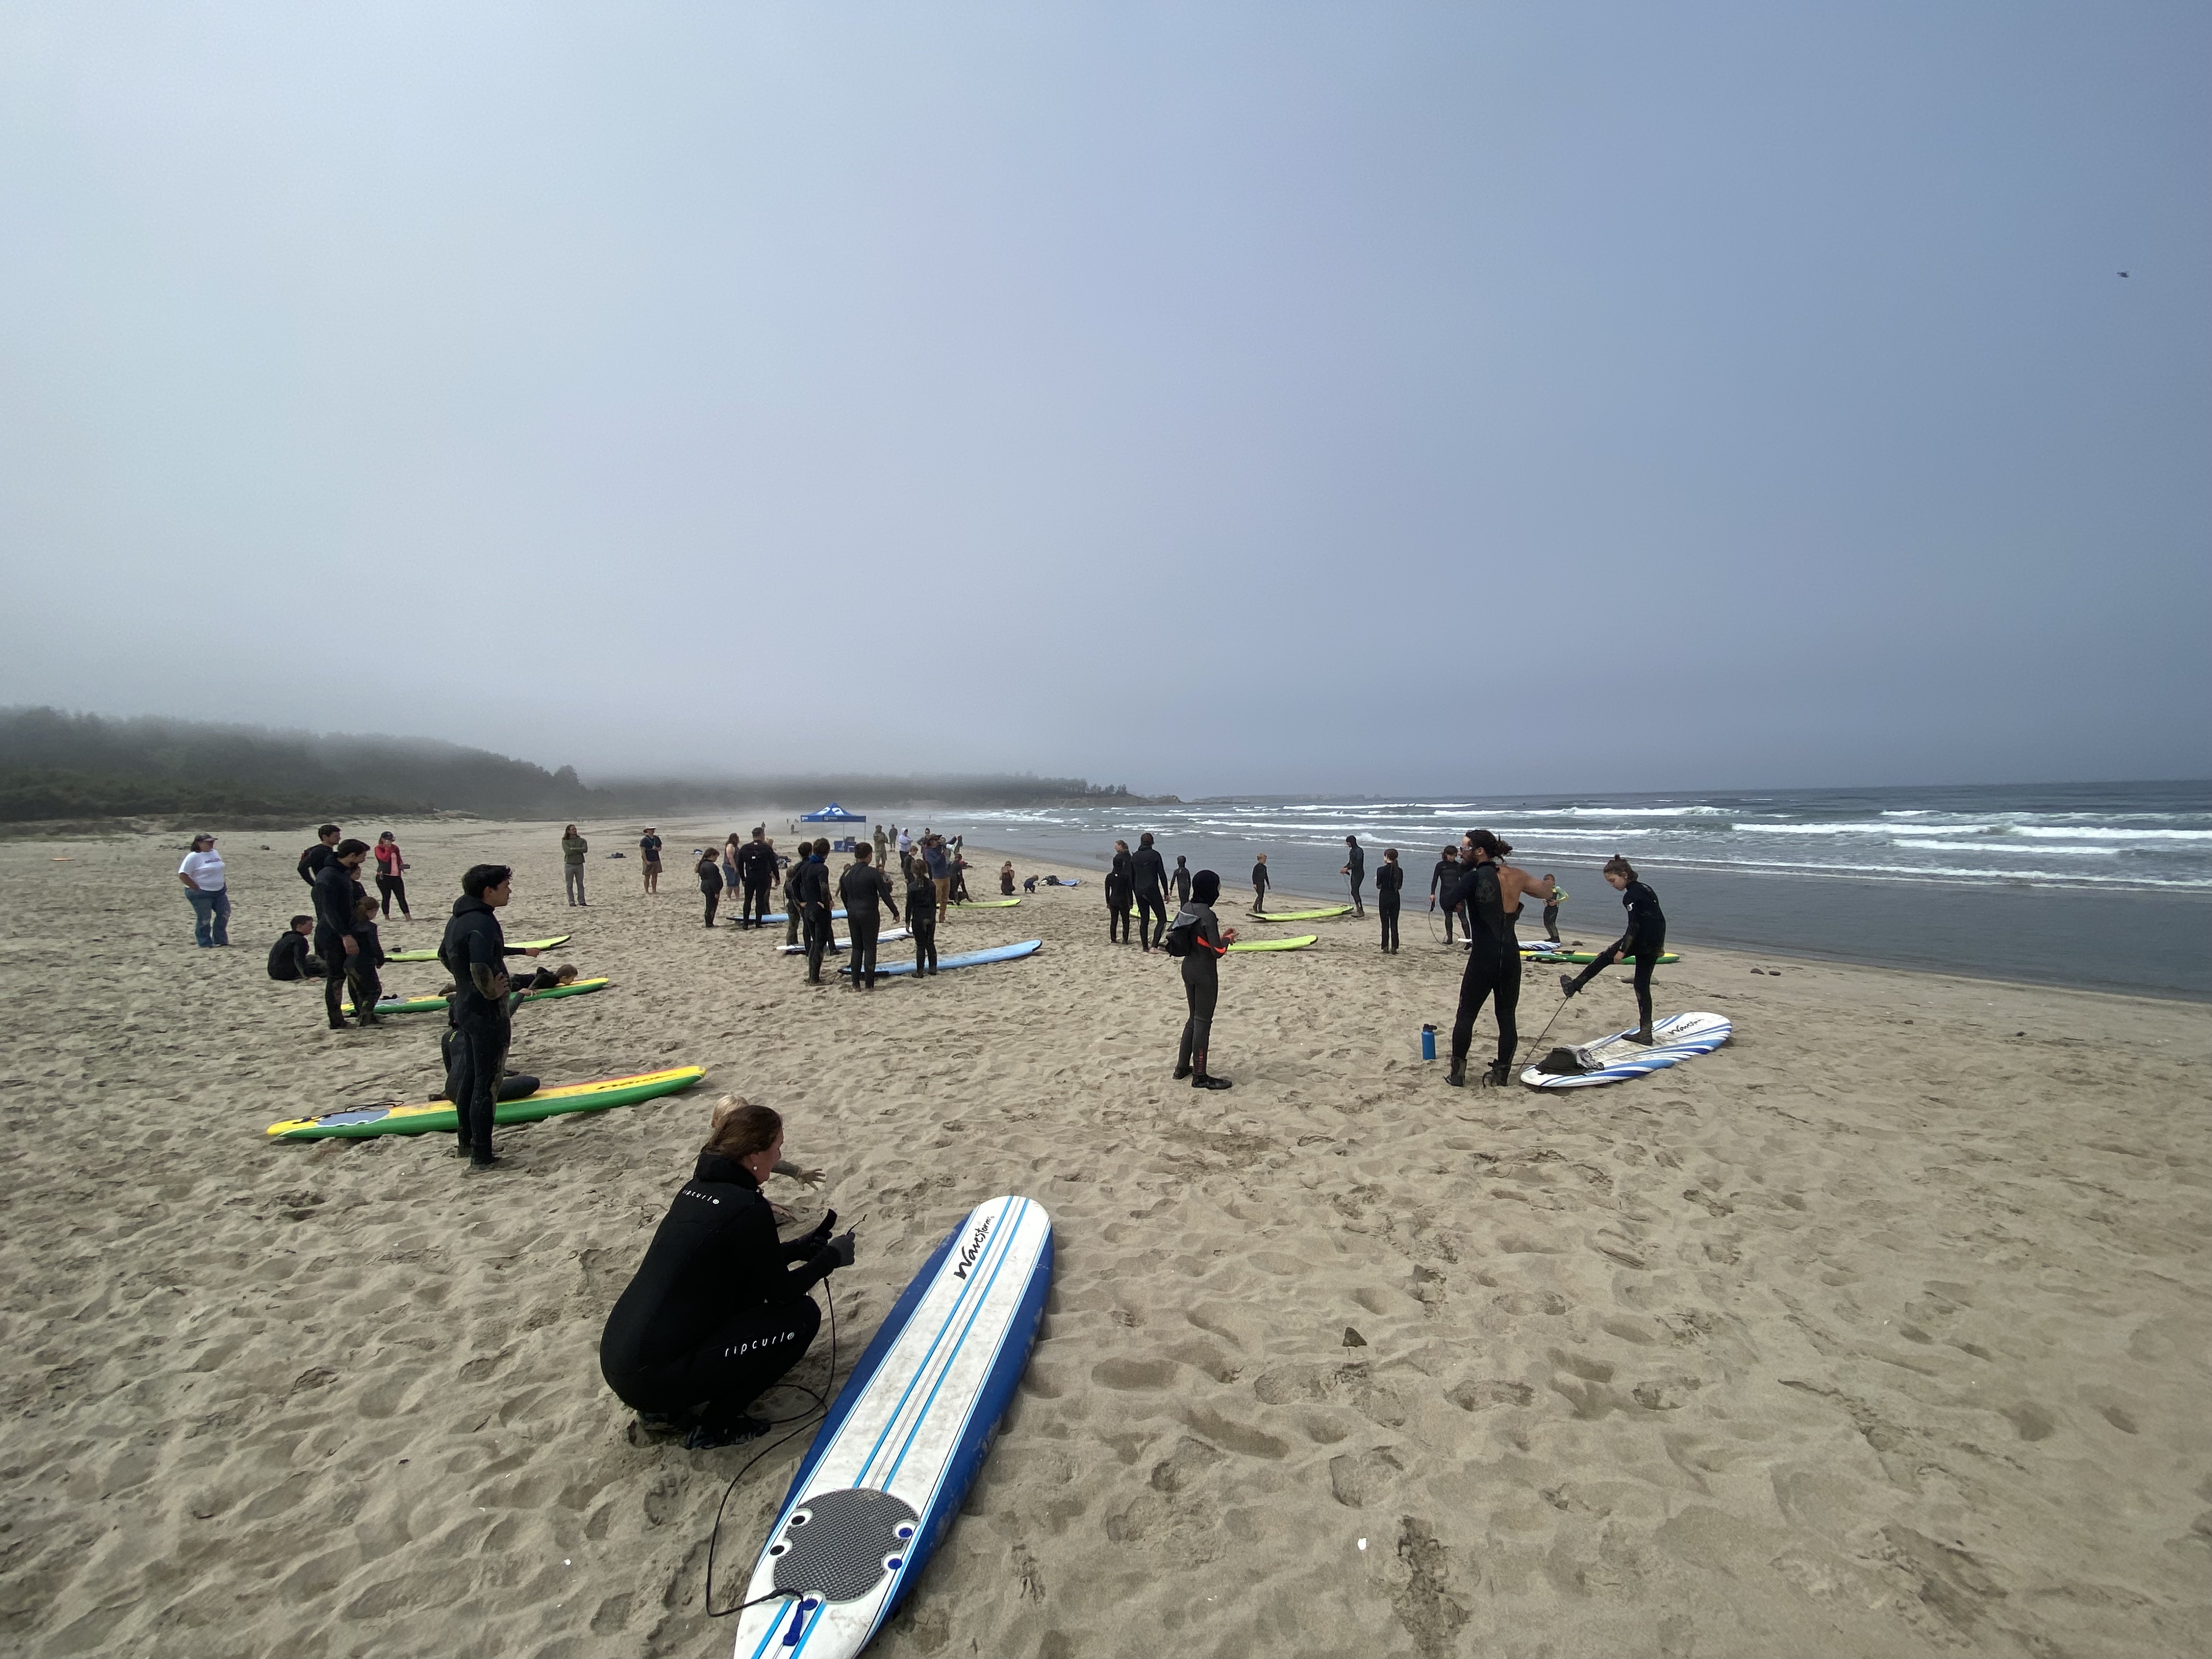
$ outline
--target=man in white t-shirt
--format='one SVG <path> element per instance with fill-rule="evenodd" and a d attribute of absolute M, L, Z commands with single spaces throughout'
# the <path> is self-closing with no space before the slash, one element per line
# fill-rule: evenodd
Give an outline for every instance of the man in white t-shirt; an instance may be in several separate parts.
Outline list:
<path fill-rule="evenodd" d="M 204 834 L 194 837 L 191 848 L 180 864 L 178 873 L 194 912 L 196 944 L 201 948 L 228 947 L 227 932 L 230 909 L 224 863 L 213 835 Z"/>

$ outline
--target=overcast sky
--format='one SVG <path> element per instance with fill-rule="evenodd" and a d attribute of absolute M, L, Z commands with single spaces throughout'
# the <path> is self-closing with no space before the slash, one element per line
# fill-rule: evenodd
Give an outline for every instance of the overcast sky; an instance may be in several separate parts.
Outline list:
<path fill-rule="evenodd" d="M 149 6 L 17 3 L 0 15 L 0 702 L 445 736 L 586 772 L 1027 769 L 1162 790 L 1504 791 L 2212 775 L 2212 6 L 2182 4 L 1034 4 Z"/>

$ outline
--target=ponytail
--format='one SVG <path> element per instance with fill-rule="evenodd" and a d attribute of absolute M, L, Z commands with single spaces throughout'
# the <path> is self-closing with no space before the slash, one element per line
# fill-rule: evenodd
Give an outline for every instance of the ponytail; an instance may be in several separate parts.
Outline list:
<path fill-rule="evenodd" d="M 1513 849 L 1510 844 L 1504 842 L 1486 828 L 1468 831 L 1468 839 L 1478 848 L 1486 853 L 1493 860 L 1501 860 L 1510 855 Z"/>
<path fill-rule="evenodd" d="M 1602 873 L 1607 876 L 1618 875 L 1631 882 L 1636 881 L 1638 878 L 1633 866 L 1625 857 L 1616 854 L 1608 860 L 1603 867 Z"/>

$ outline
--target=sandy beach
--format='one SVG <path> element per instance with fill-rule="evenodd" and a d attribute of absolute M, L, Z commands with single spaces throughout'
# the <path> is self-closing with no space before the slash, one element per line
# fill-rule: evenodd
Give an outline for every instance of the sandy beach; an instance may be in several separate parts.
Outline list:
<path fill-rule="evenodd" d="M 328 1033 L 315 988 L 268 981 L 264 953 L 307 895 L 292 867 L 311 830 L 228 834 L 234 950 L 193 949 L 173 836 L 0 844 L 6 1037 L 0 1632 L 15 1653 L 720 1655 L 732 1632 L 702 1607 L 708 1534 L 726 1485 L 751 1454 L 641 1443 L 597 1371 L 599 1330 L 727 1091 L 775 1105 L 820 1188 L 770 1184 L 805 1225 L 827 1204 L 861 1221 L 860 1262 L 832 1280 L 846 1362 L 943 1232 L 981 1198 L 1025 1193 L 1055 1218 L 1057 1285 L 1024 1387 L 957 1528 L 872 1653 L 889 1655 L 1378 1654 L 2174 1654 L 2212 1651 L 2212 1028 L 2201 1006 L 1696 950 L 1661 974 L 1661 1012 L 1708 1008 L 1738 1022 L 1720 1054 L 1605 1091 L 1451 1090 L 1417 1052 L 1421 1023 L 1449 1024 L 1460 964 L 1409 905 L 1401 956 L 1380 955 L 1372 922 L 1324 921 L 1314 949 L 1225 961 L 1213 1062 L 1237 1086 L 1208 1095 L 1169 1080 L 1183 1005 L 1173 962 L 1109 944 L 1097 883 L 951 918 L 945 951 L 1042 937 L 1036 957 L 858 994 L 809 988 L 774 934 L 704 929 L 685 851 L 759 815 L 663 827 L 673 856 L 658 899 L 641 894 L 633 825 L 591 824 L 590 908 L 563 906 L 556 824 L 398 823 L 417 920 L 386 928 L 387 950 L 434 944 L 466 864 L 517 866 L 509 937 L 574 931 L 554 953 L 611 988 L 520 1012 L 511 1065 L 555 1083 L 688 1062 L 711 1068 L 693 1095 L 500 1133 L 501 1170 L 471 1176 L 441 1136 L 272 1146 L 270 1121 L 436 1088 L 436 1018 Z M 775 1451 L 728 1499 L 719 1558 L 734 1590 L 805 1442 Z M 1583 1041 L 1633 1022 L 1626 976 L 1614 974 L 1559 1019 L 1548 1041 Z M 1522 1022 L 1533 1036 L 1558 997 L 1532 973 Z M 434 989 L 436 965 L 392 965 L 388 991 Z M 1612 936 L 1594 902 L 1569 915 L 1585 939 Z M 823 1383 L 826 1337 L 796 1375 Z"/>

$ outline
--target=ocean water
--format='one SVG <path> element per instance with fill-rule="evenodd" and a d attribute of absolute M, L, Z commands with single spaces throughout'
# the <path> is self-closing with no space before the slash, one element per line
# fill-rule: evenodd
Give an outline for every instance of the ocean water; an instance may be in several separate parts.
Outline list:
<path fill-rule="evenodd" d="M 1674 939 L 2014 979 L 2212 1000 L 2212 781 L 1613 795 L 1374 799 L 1246 797 L 1135 808 L 1088 807 L 974 812 L 939 823 L 983 845 L 1103 867 L 1115 839 L 1152 830 L 1164 854 L 1219 871 L 1233 898 L 1246 887 L 1255 854 L 1266 851 L 1277 888 L 1313 896 L 1342 894 L 1343 837 L 1358 835 L 1374 869 L 1383 847 L 1395 846 L 1407 871 L 1407 926 L 1416 927 L 1438 849 L 1470 827 L 1488 827 L 1514 846 L 1516 865 L 1555 874 L 1571 895 L 1561 921 L 1592 939 L 1618 932 L 1619 902 L 1597 873 L 1607 855 L 1624 854 L 1660 892 Z"/>

